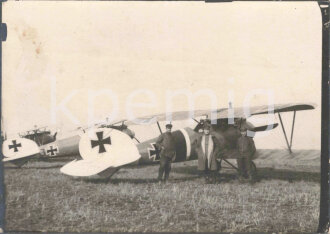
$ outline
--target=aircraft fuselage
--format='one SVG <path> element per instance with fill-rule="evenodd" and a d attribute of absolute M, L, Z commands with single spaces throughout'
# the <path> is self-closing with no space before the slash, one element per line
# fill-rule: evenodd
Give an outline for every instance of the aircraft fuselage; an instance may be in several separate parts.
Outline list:
<path fill-rule="evenodd" d="M 176 145 L 176 157 L 174 162 L 179 162 L 198 159 L 194 146 L 194 141 L 203 133 L 200 133 L 196 130 L 186 127 L 172 132 Z M 56 157 L 72 155 L 79 155 L 79 146 L 80 136 L 76 135 L 64 139 L 60 139 L 46 145 L 40 146 L 41 154 L 46 157 Z M 230 125 L 225 128 L 221 128 L 216 125 L 212 127 L 211 133 L 218 139 L 223 149 L 222 153 L 223 153 L 222 157 L 227 158 L 236 158 L 238 154 L 236 144 L 237 140 L 240 136 L 240 131 L 232 125 Z M 160 152 L 155 143 L 159 137 L 154 138 L 136 145 L 141 156 L 141 157 L 138 161 L 134 163 L 140 165 L 157 163 L 160 159 Z"/>

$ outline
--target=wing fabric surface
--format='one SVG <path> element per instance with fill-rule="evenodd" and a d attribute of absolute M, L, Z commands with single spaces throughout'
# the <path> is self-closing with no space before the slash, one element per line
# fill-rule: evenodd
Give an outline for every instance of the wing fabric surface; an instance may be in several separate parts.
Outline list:
<path fill-rule="evenodd" d="M 316 105 L 315 104 L 301 103 L 289 103 L 287 104 L 277 104 L 272 106 L 268 105 L 244 107 L 238 107 L 231 110 L 228 108 L 222 108 L 214 110 L 209 109 L 207 110 L 185 111 L 180 111 L 169 113 L 164 113 L 153 115 L 146 116 L 138 118 L 133 120 L 129 120 L 125 122 L 126 125 L 147 124 L 152 124 L 157 122 L 166 121 L 173 121 L 189 119 L 204 116 L 211 118 L 213 114 L 218 119 L 226 119 L 230 117 L 229 113 L 232 112 L 234 113 L 234 118 L 247 118 L 253 115 L 258 115 L 263 114 L 283 112 L 298 111 L 315 109 Z"/>

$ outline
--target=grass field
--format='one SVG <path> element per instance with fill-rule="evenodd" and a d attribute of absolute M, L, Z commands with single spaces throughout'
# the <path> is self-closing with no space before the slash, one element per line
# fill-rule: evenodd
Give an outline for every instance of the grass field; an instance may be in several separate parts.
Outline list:
<path fill-rule="evenodd" d="M 253 185 L 247 184 L 240 184 L 236 179 L 236 171 L 224 168 L 221 172 L 220 184 L 205 184 L 203 179 L 199 177 L 196 167 L 196 161 L 173 164 L 169 183 L 165 185 L 159 185 L 155 180 L 158 169 L 157 165 L 138 168 L 124 168 L 115 174 L 110 181 L 73 179 L 60 173 L 59 169 L 66 162 L 30 162 L 21 169 L 15 169 L 9 166 L 5 169 L 6 199 L 6 231 L 97 232 L 109 232 L 126 231 L 143 232 L 150 231 L 205 232 L 209 231 L 220 232 L 315 232 L 318 225 L 320 180 L 319 165 L 319 151 L 295 151 L 294 155 L 290 155 L 284 150 L 260 150 L 260 158 L 256 160 L 260 181 Z"/>

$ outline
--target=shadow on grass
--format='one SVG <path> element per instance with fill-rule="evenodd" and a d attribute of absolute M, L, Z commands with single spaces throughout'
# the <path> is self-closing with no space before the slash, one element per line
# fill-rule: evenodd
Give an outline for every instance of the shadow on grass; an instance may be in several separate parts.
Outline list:
<path fill-rule="evenodd" d="M 71 157 L 61 157 L 55 158 L 57 157 L 51 158 L 42 158 L 34 159 L 36 160 L 32 162 L 40 162 L 51 163 L 49 164 L 53 163 L 56 163 L 61 162 L 66 163 L 76 159 L 80 159 L 82 157 L 75 157 L 69 156 Z"/>
<path fill-rule="evenodd" d="M 63 165 L 47 166 L 32 166 L 34 167 L 30 166 L 26 167 L 26 166 L 19 167 L 15 166 L 7 166 L 6 165 L 5 170 L 23 170 L 38 169 L 46 169 L 61 168 L 64 164 Z"/>
<path fill-rule="evenodd" d="M 258 168 L 257 170 L 258 180 L 282 180 L 292 182 L 297 181 L 301 181 L 320 182 L 320 173 L 315 172 L 311 172 L 297 171 L 285 169 L 263 168 Z M 172 171 L 176 173 L 200 176 L 196 166 L 186 166 L 182 167 L 173 168 Z M 230 171 L 221 169 L 219 173 L 220 175 L 221 181 L 225 182 L 229 182 L 237 179 L 237 174 L 235 169 Z"/>
<path fill-rule="evenodd" d="M 200 174 L 201 173 L 197 170 L 197 166 L 196 166 L 184 165 L 186 166 L 175 167 L 171 169 L 171 174 L 172 172 L 181 174 L 196 175 L 196 176 Z"/>
<path fill-rule="evenodd" d="M 87 183 L 100 184 L 105 184 L 103 183 L 112 184 L 126 183 L 137 184 L 141 184 L 158 183 L 158 182 L 157 178 L 148 179 L 138 178 L 78 178 L 74 180 L 76 180 L 83 181 Z M 189 177 L 173 178 L 173 176 L 169 179 L 169 183 L 174 183 L 179 182 L 190 181 L 200 178 L 198 177 Z"/>
<path fill-rule="evenodd" d="M 320 180 L 320 173 L 315 172 L 311 172 L 297 171 L 284 169 L 264 168 L 260 168 L 257 170 L 258 178 L 261 180 L 273 180 L 271 179 L 283 180 L 291 182 L 298 181 L 302 181 L 319 182 Z"/>
<path fill-rule="evenodd" d="M 172 169 L 172 173 L 173 172 L 180 174 L 192 175 L 198 177 L 202 177 L 204 173 L 200 171 L 197 170 L 197 166 L 183 166 L 181 167 L 177 167 Z M 228 171 L 224 172 L 223 169 L 219 171 L 219 176 L 220 176 L 222 181 L 229 181 L 235 179 L 236 179 L 236 173 L 235 175 L 236 170 L 230 170 L 234 173 L 227 173 Z M 228 167 L 224 168 L 227 169 L 227 168 Z M 192 178 L 194 177 L 189 177 Z"/>

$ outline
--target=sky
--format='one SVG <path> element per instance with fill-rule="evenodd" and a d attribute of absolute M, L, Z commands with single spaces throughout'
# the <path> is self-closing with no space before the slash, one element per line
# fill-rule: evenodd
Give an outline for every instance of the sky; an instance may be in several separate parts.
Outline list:
<path fill-rule="evenodd" d="M 249 101 L 253 105 L 267 105 L 268 95 L 272 95 L 274 103 L 306 102 L 317 104 L 316 110 L 297 112 L 293 144 L 295 148 L 320 149 L 321 103 L 321 14 L 316 2 L 240 2 L 212 4 L 201 2 L 92 2 L 88 1 L 58 2 L 8 1 L 3 4 L 3 20 L 8 26 L 8 39 L 3 44 L 2 117 L 5 131 L 10 134 L 30 129 L 36 126 L 49 126 L 60 131 L 63 135 L 76 127 L 88 124 L 90 120 L 99 121 L 108 117 L 119 120 L 127 117 L 127 109 L 133 104 L 135 116 L 166 112 L 168 105 L 167 98 L 169 94 L 179 90 L 192 93 L 205 89 L 216 98 L 216 105 L 220 108 L 227 107 L 230 100 L 236 108 Z M 256 139 L 256 145 L 260 148 L 287 148 L 280 126 L 267 135 Z M 139 127 L 135 129 L 141 139 L 158 135 L 157 126 Z M 172 100 L 172 110 L 189 110 L 186 97 L 178 95 Z M 201 96 L 195 99 L 195 109 L 212 108 L 208 96 Z M 289 134 L 291 130 L 292 113 L 284 113 L 283 118 Z M 175 123 L 175 129 L 192 124 L 187 122 Z"/>

